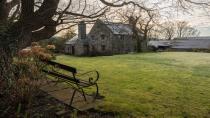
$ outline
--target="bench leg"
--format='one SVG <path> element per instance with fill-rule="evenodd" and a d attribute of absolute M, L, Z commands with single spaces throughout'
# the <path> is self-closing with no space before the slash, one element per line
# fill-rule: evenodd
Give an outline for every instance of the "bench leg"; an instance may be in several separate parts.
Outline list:
<path fill-rule="evenodd" d="M 85 94 L 83 89 L 81 87 L 83 98 L 84 96 L 84 100 L 87 101 Z"/>
<path fill-rule="evenodd" d="M 93 100 L 94 102 L 97 98 L 98 96 L 99 98 L 99 89 L 97 84 L 95 84 L 96 88 L 96 93 Z"/>
<path fill-rule="evenodd" d="M 70 107 L 72 105 L 74 98 L 75 95 L 77 90 L 75 89 L 73 92 L 70 103 Z M 87 101 L 85 94 L 83 89 L 81 89 L 84 100 Z"/>
<path fill-rule="evenodd" d="M 76 91 L 75 89 L 74 91 L 71 98 L 70 103 L 70 107 L 72 105 L 73 101 Z"/>
<path fill-rule="evenodd" d="M 96 85 L 96 93 L 95 97 L 96 99 L 99 95 L 99 88 L 97 84 Z"/>

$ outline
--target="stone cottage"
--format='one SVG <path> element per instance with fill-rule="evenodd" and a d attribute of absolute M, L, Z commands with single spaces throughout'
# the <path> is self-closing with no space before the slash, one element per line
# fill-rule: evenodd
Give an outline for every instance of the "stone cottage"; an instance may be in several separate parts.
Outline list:
<path fill-rule="evenodd" d="M 84 21 L 80 22 L 78 25 L 78 35 L 69 40 L 65 43 L 65 53 L 73 55 L 81 56 L 84 55 L 105 55 L 122 54 L 132 52 L 134 52 L 136 48 L 136 41 L 133 37 L 132 27 L 128 24 L 117 23 L 109 22 L 105 22 L 101 20 L 97 20 L 93 26 L 89 34 L 86 34 L 86 25 Z"/>

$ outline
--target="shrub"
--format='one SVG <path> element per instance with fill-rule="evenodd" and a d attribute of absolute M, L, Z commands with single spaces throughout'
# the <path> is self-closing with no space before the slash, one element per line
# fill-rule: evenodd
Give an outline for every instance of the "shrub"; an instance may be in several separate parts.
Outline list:
<path fill-rule="evenodd" d="M 66 46 L 64 46 L 67 40 L 70 40 L 68 38 L 54 37 L 52 37 L 52 38 L 41 41 L 40 42 L 41 45 L 44 46 L 48 47 L 49 45 L 53 45 L 57 48 L 53 49 L 53 52 L 60 53 L 62 53 L 64 51 L 64 47 Z"/>
<path fill-rule="evenodd" d="M 41 81 L 38 81 L 41 79 L 46 76 L 41 72 L 41 70 L 45 65 L 44 63 L 39 60 L 50 60 L 54 58 L 53 54 L 49 51 L 55 48 L 54 47 L 53 45 L 49 46 L 46 48 L 41 47 L 38 43 L 34 42 L 35 43 L 32 43 L 30 48 L 27 48 L 22 50 L 18 52 L 18 56 L 14 58 L 14 62 L 13 62 L 15 78 L 12 82 L 12 86 L 9 88 L 7 93 L 2 94 L 4 97 L 6 101 L 5 103 L 10 107 L 11 107 L 15 110 L 21 103 L 21 110 L 25 109 L 30 108 L 31 104 L 31 103 L 35 97 L 38 93 L 38 89 Z M 0 82 L 0 90 L 2 92 L 5 86 L 5 82 L 1 81 Z M 0 91 L 0 96 L 1 94 L 2 93 Z"/>

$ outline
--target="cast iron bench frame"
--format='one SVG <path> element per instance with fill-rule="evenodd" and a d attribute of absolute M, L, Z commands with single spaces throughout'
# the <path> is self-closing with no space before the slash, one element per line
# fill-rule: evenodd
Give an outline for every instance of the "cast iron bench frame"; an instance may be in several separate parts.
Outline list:
<path fill-rule="evenodd" d="M 74 90 L 72 95 L 71 98 L 70 103 L 69 105 L 71 106 L 73 102 L 76 92 L 77 92 L 81 93 L 85 101 L 87 101 L 86 95 L 90 95 L 84 92 L 84 88 L 86 88 L 90 87 L 95 86 L 96 90 L 95 95 L 93 96 L 95 101 L 99 95 L 99 88 L 97 82 L 99 79 L 99 72 L 97 71 L 91 71 L 81 74 L 78 75 L 81 76 L 91 73 L 95 73 L 96 74 L 96 78 L 91 77 L 90 76 L 88 80 L 83 80 L 76 77 L 77 73 L 77 69 L 73 67 L 62 64 L 52 61 L 42 61 L 44 62 L 46 66 L 42 69 L 42 72 L 46 73 L 48 75 L 53 77 L 57 79 L 57 83 L 56 84 L 59 82 L 64 82 L 70 85 L 71 85 Z M 59 72 L 53 69 L 54 68 L 60 69 L 62 70 L 67 71 L 71 74 L 65 74 L 61 72 Z M 52 68 L 48 67 L 50 66 L 54 67 Z M 76 86 L 72 86 L 73 83 Z"/>

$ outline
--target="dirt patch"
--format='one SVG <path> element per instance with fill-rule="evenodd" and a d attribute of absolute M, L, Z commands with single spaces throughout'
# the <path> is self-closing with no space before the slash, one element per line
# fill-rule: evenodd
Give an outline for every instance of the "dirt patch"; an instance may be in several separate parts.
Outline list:
<path fill-rule="evenodd" d="M 0 96 L 0 118 L 5 118 L 5 117 L 9 118 L 18 117 L 24 117 L 26 116 L 32 118 L 38 118 L 36 117 L 45 118 L 50 118 L 65 117 L 70 118 L 68 117 L 85 118 L 89 117 L 94 118 L 113 118 L 119 115 L 116 113 L 108 112 L 104 112 L 92 109 L 89 109 L 91 110 L 81 112 L 76 110 L 61 103 L 52 97 L 43 92 L 40 92 L 34 99 L 30 106 L 30 108 L 26 108 L 18 110 L 18 107 L 8 106 L 7 101 L 7 99 L 2 96 Z M 59 116 L 56 114 L 60 111 L 70 111 L 66 114 L 61 116 Z M 20 112 L 17 112 L 18 111 Z"/>

